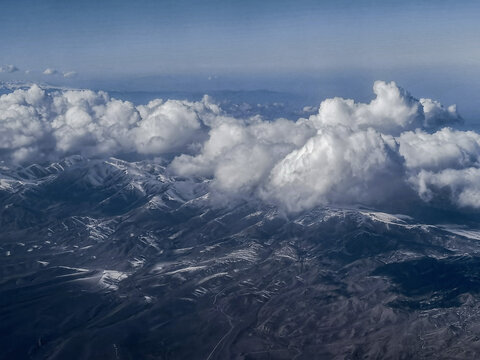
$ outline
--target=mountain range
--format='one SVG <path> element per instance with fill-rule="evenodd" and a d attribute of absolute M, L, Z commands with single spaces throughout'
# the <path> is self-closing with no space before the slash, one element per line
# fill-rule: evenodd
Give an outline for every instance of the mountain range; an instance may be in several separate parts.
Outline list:
<path fill-rule="evenodd" d="M 388 213 L 367 207 L 320 207 L 297 213 L 287 213 L 277 206 L 257 201 L 216 202 L 207 178 L 172 176 L 159 161 L 129 162 L 115 158 L 97 159 L 72 156 L 56 163 L 0 169 L 0 325 L 2 357 L 10 359 L 274 359 L 471 358 L 480 350 L 479 328 L 480 304 L 477 295 L 480 288 L 480 232 L 472 222 L 452 225 L 448 220 Z"/>

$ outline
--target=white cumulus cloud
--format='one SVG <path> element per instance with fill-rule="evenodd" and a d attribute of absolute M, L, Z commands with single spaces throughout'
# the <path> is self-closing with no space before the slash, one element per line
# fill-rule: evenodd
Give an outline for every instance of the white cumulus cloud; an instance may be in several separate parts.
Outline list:
<path fill-rule="evenodd" d="M 359 130 L 371 128 L 386 134 L 397 135 L 406 130 L 411 130 L 419 128 L 431 128 L 440 125 L 457 123 L 461 121 L 454 105 L 446 109 L 438 102 L 428 99 L 417 100 L 393 82 L 388 83 L 381 81 L 375 81 L 373 88 L 376 98 L 369 103 L 356 103 L 350 99 L 336 98 L 324 100 L 321 104 L 318 114 L 310 117 L 317 127 L 332 126 L 344 126 Z"/>
<path fill-rule="evenodd" d="M 430 133 L 444 125 L 454 125 L 462 121 L 454 107 L 445 108 L 438 102 L 428 99 L 416 99 L 395 84 L 377 81 L 373 87 L 376 98 L 367 104 L 340 98 L 327 99 L 321 103 L 317 114 L 295 121 L 282 119 L 275 121 L 225 119 L 211 127 L 208 138 L 197 155 L 181 155 L 175 158 L 169 167 L 175 172 L 184 175 L 200 175 L 212 177 L 215 190 L 237 195 L 253 193 L 265 200 L 279 203 L 293 212 L 319 205 L 352 203 L 377 204 L 390 201 L 399 194 L 418 190 L 410 178 L 418 174 L 418 168 L 431 166 L 433 156 L 440 166 L 449 166 L 457 160 L 458 153 L 448 154 L 446 148 L 442 149 L 445 153 L 429 146 L 423 150 L 424 143 L 418 136 L 439 137 L 444 133 L 454 130 L 444 129 L 434 135 Z M 461 147 L 460 139 L 451 139 L 454 145 Z M 443 139 L 440 146 L 446 145 L 447 141 Z M 480 154 L 478 149 L 471 151 Z"/>
<path fill-rule="evenodd" d="M 284 204 L 290 210 L 296 211 L 322 204 L 334 203 L 339 204 L 352 203 L 361 203 L 374 204 L 386 201 L 398 190 L 403 173 L 402 160 L 396 151 L 396 145 L 393 139 L 387 137 L 370 128 L 366 130 L 352 131 L 347 128 L 328 128 L 319 130 L 317 135 L 311 138 L 301 147 L 293 151 L 276 164 L 267 181 L 264 196 L 271 197 Z"/>
<path fill-rule="evenodd" d="M 380 205 L 406 199 L 413 194 L 427 203 L 464 208 L 480 208 L 480 133 L 451 129 L 462 120 L 454 106 L 445 107 L 432 99 L 416 99 L 394 83 L 376 81 L 373 87 L 376 97 L 369 103 L 357 103 L 352 100 L 339 98 L 327 99 L 321 103 L 316 114 L 295 120 L 279 119 L 268 121 L 259 116 L 231 117 L 207 97 L 197 102 L 157 99 L 140 106 L 112 98 L 106 92 L 80 91 L 48 91 L 36 85 L 27 90 L 18 90 L 0 97 L 0 159 L 5 164 L 55 160 L 71 154 L 80 154 L 91 157 L 133 154 L 138 157 L 159 156 L 172 159 L 168 168 L 172 173 L 185 176 L 203 176 L 211 179 L 212 193 L 224 199 L 255 198 L 282 206 L 289 211 L 299 211 L 324 204 L 355 204 Z"/>
<path fill-rule="evenodd" d="M 449 168 L 436 172 L 421 170 L 418 175 L 411 179 L 412 183 L 416 188 L 421 198 L 426 201 L 442 201 L 445 197 L 449 198 L 451 203 L 457 206 L 476 209 L 480 208 L 480 168 L 476 167 L 470 167 L 462 169 L 451 169 Z"/>
<path fill-rule="evenodd" d="M 183 147 L 194 146 L 193 142 L 202 140 L 202 117 L 219 109 L 205 101 L 196 103 L 172 100 L 167 101 L 155 100 L 144 106 L 135 107 L 132 103 L 111 98 L 104 92 L 94 92 L 89 90 L 55 91 L 50 93 L 34 84 L 29 90 L 18 90 L 0 97 L 0 156 L 4 162 L 12 162 L 23 163 L 35 161 L 52 160 L 71 154 L 81 154 L 87 156 L 108 156 L 128 153 L 149 154 L 163 154 L 181 150 L 186 151 Z"/>

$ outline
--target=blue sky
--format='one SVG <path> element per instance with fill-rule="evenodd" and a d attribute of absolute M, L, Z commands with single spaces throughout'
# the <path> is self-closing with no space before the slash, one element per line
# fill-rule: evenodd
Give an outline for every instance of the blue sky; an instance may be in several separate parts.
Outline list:
<path fill-rule="evenodd" d="M 203 72 L 297 72 L 326 69 L 379 67 L 384 68 L 418 66 L 480 66 L 480 48 L 478 44 L 480 6 L 478 2 L 452 1 L 241 1 L 121 1 L 21 1 L 3 1 L 0 17 L 0 59 L 2 63 L 13 64 L 24 69 L 38 70 L 49 67 L 88 73 L 133 74 Z"/>
<path fill-rule="evenodd" d="M 230 1 L 177 0 L 173 1 L 62 1 L 46 0 L 40 1 L 2 0 L 0 15 L 0 65 L 13 64 L 21 70 L 14 73 L 0 73 L 0 80 L 32 80 L 101 87 L 125 87 L 135 78 L 137 88 L 151 89 L 159 81 L 171 87 L 226 88 L 244 87 L 261 88 L 315 88 L 314 84 L 322 81 L 335 83 L 337 77 L 346 84 L 351 73 L 353 89 L 374 78 L 399 81 L 403 85 L 421 89 L 425 82 L 432 83 L 429 89 L 441 97 L 449 92 L 448 85 L 472 87 L 479 81 L 480 49 L 478 42 L 480 31 L 480 1 L 395 1 L 391 0 L 351 1 L 344 0 L 328 1 Z M 50 77 L 41 73 L 47 68 L 57 69 L 59 74 Z M 79 75 L 66 80 L 61 73 L 75 70 Z"/>

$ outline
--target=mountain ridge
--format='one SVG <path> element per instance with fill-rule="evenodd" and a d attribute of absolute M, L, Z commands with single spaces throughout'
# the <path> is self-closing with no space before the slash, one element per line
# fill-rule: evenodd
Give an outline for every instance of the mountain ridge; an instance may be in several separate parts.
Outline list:
<path fill-rule="evenodd" d="M 212 202 L 208 179 L 170 176 L 163 165 L 148 161 L 133 163 L 113 158 L 93 160 L 72 156 L 60 162 L 2 171 L 2 180 L 12 185 L 0 187 L 0 204 L 2 220 L 0 282 L 2 348 L 8 356 L 16 358 L 88 358 L 95 354 L 107 359 L 148 357 L 163 358 L 242 358 L 246 359 L 281 358 L 353 358 L 361 356 L 400 358 L 400 354 L 439 358 L 466 358 L 477 351 L 474 337 L 480 306 L 477 297 L 478 230 L 469 226 L 427 224 L 407 215 L 391 214 L 365 207 L 318 207 L 298 213 L 286 213 L 276 206 L 258 202 L 236 201 L 226 205 Z"/>

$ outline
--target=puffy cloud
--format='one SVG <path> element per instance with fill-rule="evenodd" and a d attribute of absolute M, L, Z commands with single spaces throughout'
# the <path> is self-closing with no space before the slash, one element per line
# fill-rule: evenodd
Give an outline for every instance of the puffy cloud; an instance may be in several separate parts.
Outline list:
<path fill-rule="evenodd" d="M 398 139 L 400 146 L 399 150 L 401 155 L 405 158 L 407 167 L 412 170 L 439 170 L 447 168 L 462 168 L 480 165 L 480 135 L 472 131 L 459 131 L 448 128 L 444 128 L 434 133 L 430 133 L 420 130 L 413 132 L 404 132 Z"/>
<path fill-rule="evenodd" d="M 11 64 L 7 65 L 0 66 L 0 72 L 12 73 L 20 70 L 15 66 Z"/>
<path fill-rule="evenodd" d="M 454 124 L 462 121 L 454 107 L 445 108 L 439 103 L 429 99 L 418 100 L 392 82 L 388 83 L 376 81 L 373 88 L 376 98 L 367 104 L 340 98 L 327 99 L 321 103 L 317 114 L 297 121 L 279 120 L 273 122 L 231 119 L 225 119 L 211 127 L 208 138 L 197 155 L 180 155 L 173 160 L 170 167 L 174 172 L 184 175 L 201 175 L 213 178 L 214 190 L 229 194 L 249 196 L 253 193 L 265 200 L 279 203 L 291 211 L 297 211 L 317 205 L 347 203 L 380 204 L 389 202 L 400 193 L 410 195 L 410 185 L 417 189 L 409 178 L 418 175 L 418 168 L 427 168 L 436 163 L 439 168 L 447 167 L 457 163 L 459 154 L 463 154 L 466 162 L 469 154 L 480 154 L 473 144 L 462 140 L 476 134 L 458 133 L 458 137 L 441 134 L 454 133 L 454 130 L 444 129 L 433 135 L 424 131 L 431 131 L 445 124 Z M 457 146 L 456 151 L 447 147 L 437 149 L 432 145 L 437 141 L 440 147 L 447 144 L 447 138 L 451 138 L 451 147 Z M 427 145 L 421 136 L 429 137 L 431 145 Z"/>
<path fill-rule="evenodd" d="M 44 76 L 45 75 L 54 75 L 58 74 L 58 71 L 55 69 L 51 68 L 48 68 L 43 71 Z"/>
<path fill-rule="evenodd" d="M 264 196 L 275 198 L 278 202 L 282 203 L 290 210 L 296 211 L 322 204 L 334 203 L 338 204 L 353 203 L 365 203 L 369 204 L 384 203 L 402 186 L 400 180 L 403 176 L 403 162 L 396 150 L 395 142 L 372 129 L 355 131 L 345 128 L 336 129 L 328 128 L 319 130 L 317 135 L 311 138 L 300 148 L 291 152 L 275 166 L 269 177 Z"/>
<path fill-rule="evenodd" d="M 258 115 L 230 116 L 206 97 L 198 102 L 156 99 L 145 105 L 136 106 L 129 102 L 113 99 L 106 92 L 80 91 L 47 91 L 35 85 L 27 90 L 18 90 L 0 97 L 0 159 L 5 163 L 27 163 L 35 161 L 54 160 L 70 154 L 80 154 L 91 157 L 133 154 L 138 157 L 159 156 L 172 159 L 168 168 L 172 173 L 185 176 L 202 176 L 210 178 L 212 193 L 223 199 L 252 197 L 279 204 L 289 211 L 298 211 L 320 205 L 358 203 L 379 206 L 405 199 L 412 194 L 430 204 L 447 201 L 450 206 L 480 208 L 480 135 L 472 131 L 461 131 L 448 128 L 462 121 L 454 106 L 446 107 L 431 99 L 416 99 L 392 82 L 375 82 L 373 89 L 376 96 L 370 103 L 357 103 L 352 100 L 337 98 L 327 99 L 321 103 L 316 114 L 296 120 L 278 119 L 269 122 Z"/>
<path fill-rule="evenodd" d="M 340 125 L 360 130 L 370 128 L 386 134 L 397 135 L 406 130 L 411 130 L 419 128 L 429 128 L 461 121 L 454 105 L 446 109 L 438 102 L 428 99 L 417 100 L 393 82 L 388 83 L 381 81 L 375 81 L 373 88 L 376 98 L 367 104 L 361 103 L 356 103 L 352 100 L 340 98 L 327 99 L 321 103 L 318 114 L 310 118 L 319 127 Z"/>
<path fill-rule="evenodd" d="M 144 106 L 139 106 L 138 110 L 142 120 L 134 130 L 135 147 L 140 154 L 154 154 L 169 153 L 183 150 L 190 145 L 202 140 L 202 128 L 201 113 L 212 111 L 208 106 L 207 100 L 203 103 L 191 103 L 171 100 L 164 102 L 160 100 L 155 100 Z M 213 109 L 214 112 L 219 109 Z"/>
<path fill-rule="evenodd" d="M 69 154 L 81 154 L 87 156 L 102 156 L 119 155 L 129 153 L 159 155 L 182 149 L 184 152 L 188 146 L 195 147 L 193 142 L 203 139 L 200 135 L 204 132 L 202 117 L 208 123 L 208 114 L 219 110 L 213 105 L 208 103 L 208 99 L 197 103 L 172 100 L 167 101 L 155 100 L 144 106 L 135 107 L 132 103 L 110 98 L 107 93 L 87 90 L 77 91 L 56 91 L 49 93 L 34 84 L 29 90 L 18 90 L 0 97 L 0 157 L 4 162 L 25 163 L 35 161 L 54 160 Z"/>
<path fill-rule="evenodd" d="M 204 144 L 200 152 L 197 156 L 182 155 L 174 159 L 171 164 L 171 168 L 177 173 L 184 175 L 195 175 L 212 176 L 214 180 L 213 185 L 218 190 L 233 193 L 241 192 L 249 194 L 259 186 L 269 175 L 275 164 L 295 149 L 303 145 L 316 131 L 312 125 L 306 121 L 295 122 L 283 119 L 279 119 L 273 122 L 266 122 L 255 118 L 244 121 L 228 118 L 223 118 L 210 129 L 208 140 Z"/>
<path fill-rule="evenodd" d="M 425 117 L 424 123 L 428 127 L 433 127 L 453 125 L 457 123 L 462 123 L 463 119 L 459 115 L 457 112 L 456 105 L 451 105 L 446 108 L 439 102 L 431 99 L 427 99 L 421 98 L 420 103 L 422 104 Z"/>
<path fill-rule="evenodd" d="M 429 202 L 433 201 L 442 205 L 443 198 L 448 198 L 452 204 L 462 207 L 477 209 L 480 208 L 480 168 L 476 167 L 471 167 L 463 169 L 446 169 L 436 172 L 421 170 L 417 176 L 411 178 L 411 182 L 416 188 L 422 199 Z"/>
<path fill-rule="evenodd" d="M 34 85 L 28 91 L 18 90 L 6 95 L 0 96 L 0 153 L 2 156 L 2 160 L 20 162 L 26 159 L 36 159 L 44 157 L 46 152 L 50 151 L 51 125 L 48 119 L 48 106 L 44 103 L 45 91 Z"/>
<path fill-rule="evenodd" d="M 412 132 L 405 132 L 398 139 L 400 145 L 399 152 L 405 159 L 408 172 L 408 181 L 423 200 L 442 206 L 446 206 L 450 204 L 444 204 L 445 199 L 449 199 L 449 203 L 459 207 L 474 208 L 480 208 L 480 135 L 472 131 L 459 131 L 448 128 L 444 128 L 434 133 L 429 133 L 419 130 Z"/>

